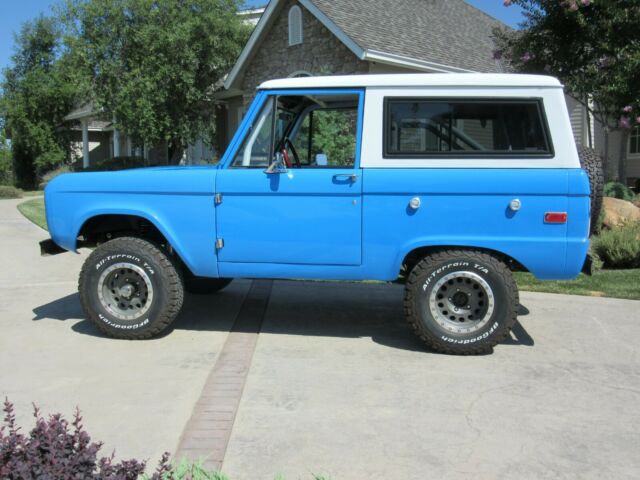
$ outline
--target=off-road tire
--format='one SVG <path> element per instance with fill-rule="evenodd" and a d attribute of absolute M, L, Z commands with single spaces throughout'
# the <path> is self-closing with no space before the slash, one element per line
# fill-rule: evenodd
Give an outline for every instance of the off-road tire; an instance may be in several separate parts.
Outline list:
<path fill-rule="evenodd" d="M 177 316 L 183 304 L 184 288 L 182 277 L 173 259 L 154 244 L 140 238 L 128 237 L 120 237 L 98 246 L 85 261 L 80 274 L 79 287 L 80 302 L 87 318 L 103 333 L 109 337 L 123 339 L 146 339 L 155 336 L 167 328 Z M 118 276 L 117 264 L 130 265 L 132 270 L 121 270 L 142 272 L 136 278 L 150 282 L 152 295 L 146 310 L 140 317 L 131 319 L 120 319 L 104 306 L 105 294 L 99 294 L 107 280 L 100 281 L 101 277 L 112 269 Z M 112 307 L 115 312 L 118 307 Z"/>
<path fill-rule="evenodd" d="M 190 276 L 185 276 L 185 289 L 188 293 L 200 295 L 203 294 L 213 294 L 223 289 L 231 283 L 233 279 L 229 278 L 213 278 Z"/>
<path fill-rule="evenodd" d="M 604 183 L 604 170 L 602 158 L 593 149 L 581 145 L 577 145 L 578 153 L 581 166 L 587 173 L 589 178 L 590 188 L 591 222 L 591 228 L 590 235 L 593 234 L 597 227 L 598 221 L 602 207 Z"/>
<path fill-rule="evenodd" d="M 422 259 L 411 271 L 405 286 L 404 309 L 405 316 L 414 331 L 430 349 L 447 354 L 468 355 L 490 353 L 495 345 L 505 338 L 516 321 L 519 302 L 518 290 L 508 266 L 495 257 L 483 252 L 472 250 L 444 250 L 432 254 Z M 478 284 L 481 292 L 483 284 L 489 286 L 493 307 L 489 307 L 490 302 L 486 302 L 486 315 L 470 328 L 478 328 L 478 330 L 465 333 L 454 332 L 441 325 L 444 321 L 449 328 L 463 328 L 463 323 L 458 327 L 454 326 L 455 319 L 450 322 L 442 317 L 435 318 L 432 312 L 430 299 L 438 297 L 440 290 L 434 291 L 440 281 L 457 272 L 462 272 L 462 276 L 454 277 L 453 287 L 446 281 L 443 286 L 453 288 L 457 287 L 457 278 L 462 278 L 463 283 L 469 279 L 470 288 Z M 439 311 L 439 303 L 432 307 Z"/>

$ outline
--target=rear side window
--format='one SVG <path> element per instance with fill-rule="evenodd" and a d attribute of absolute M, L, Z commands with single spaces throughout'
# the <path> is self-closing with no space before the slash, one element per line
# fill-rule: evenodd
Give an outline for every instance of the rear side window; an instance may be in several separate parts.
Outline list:
<path fill-rule="evenodd" d="M 414 98 L 386 98 L 384 105 L 384 158 L 470 157 L 501 156 L 549 157 L 553 155 L 541 100 L 434 99 Z"/>

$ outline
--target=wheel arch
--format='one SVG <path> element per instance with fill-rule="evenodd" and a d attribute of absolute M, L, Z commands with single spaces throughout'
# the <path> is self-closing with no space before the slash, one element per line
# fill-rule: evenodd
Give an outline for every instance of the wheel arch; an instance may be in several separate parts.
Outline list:
<path fill-rule="evenodd" d="M 438 252 L 448 250 L 454 250 L 477 251 L 489 254 L 497 258 L 508 266 L 511 271 L 529 272 L 527 267 L 515 258 L 501 251 L 483 246 L 478 246 L 454 244 L 433 244 L 429 245 L 423 245 L 413 246 L 409 251 L 405 253 L 399 264 L 399 275 L 402 279 L 423 257 Z"/>
<path fill-rule="evenodd" d="M 77 239 L 75 247 L 81 245 L 90 247 L 120 236 L 133 236 L 145 239 L 165 248 L 171 253 L 176 256 L 180 264 L 193 273 L 193 267 L 185 250 L 174 232 L 165 226 L 163 222 L 145 212 L 139 211 L 94 211 L 84 215 L 77 230 L 75 238 L 81 239 L 79 244 Z"/>

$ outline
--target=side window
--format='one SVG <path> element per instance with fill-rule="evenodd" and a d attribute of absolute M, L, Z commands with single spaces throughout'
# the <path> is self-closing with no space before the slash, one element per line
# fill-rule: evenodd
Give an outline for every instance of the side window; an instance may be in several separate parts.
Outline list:
<path fill-rule="evenodd" d="M 335 108 L 320 108 L 314 109 L 305 114 L 295 135 L 293 142 L 302 164 L 311 167 L 353 167 L 355 163 L 357 122 L 357 105 L 347 107 Z"/>
<path fill-rule="evenodd" d="M 267 168 L 277 158 L 282 160 L 287 168 L 349 168 L 355 166 L 357 128 L 358 128 L 359 93 L 319 93 L 310 94 L 282 95 L 268 97 L 261 111 L 255 118 L 231 164 L 231 168 Z"/>
<path fill-rule="evenodd" d="M 461 100 L 389 98 L 385 100 L 385 120 L 384 151 L 385 157 L 408 157 L 425 158 L 436 156 L 475 157 L 497 155 L 548 156 L 552 151 L 543 114 L 541 100 L 497 100 L 469 99 Z"/>
<path fill-rule="evenodd" d="M 268 98 L 261 112 L 256 118 L 241 147 L 238 151 L 230 167 L 260 168 L 264 168 L 268 166 L 270 162 L 273 150 L 273 134 L 274 117 L 273 113 L 274 105 L 274 98 Z"/>

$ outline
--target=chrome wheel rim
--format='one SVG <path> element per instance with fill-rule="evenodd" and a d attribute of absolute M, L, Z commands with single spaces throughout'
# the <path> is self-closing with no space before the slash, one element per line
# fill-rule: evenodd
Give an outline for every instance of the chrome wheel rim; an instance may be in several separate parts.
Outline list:
<path fill-rule="evenodd" d="M 480 276 L 472 272 L 460 271 L 447 274 L 435 283 L 429 298 L 429 311 L 438 324 L 449 332 L 458 333 L 470 333 L 478 331 L 488 323 L 494 311 L 495 300 L 493 292 L 488 283 Z"/>
<path fill-rule="evenodd" d="M 102 306 L 108 313 L 119 320 L 128 321 L 135 320 L 146 314 L 152 304 L 154 292 L 152 283 L 146 272 L 137 265 L 125 262 L 114 264 L 106 268 L 99 278 L 97 289 L 98 296 Z"/>

